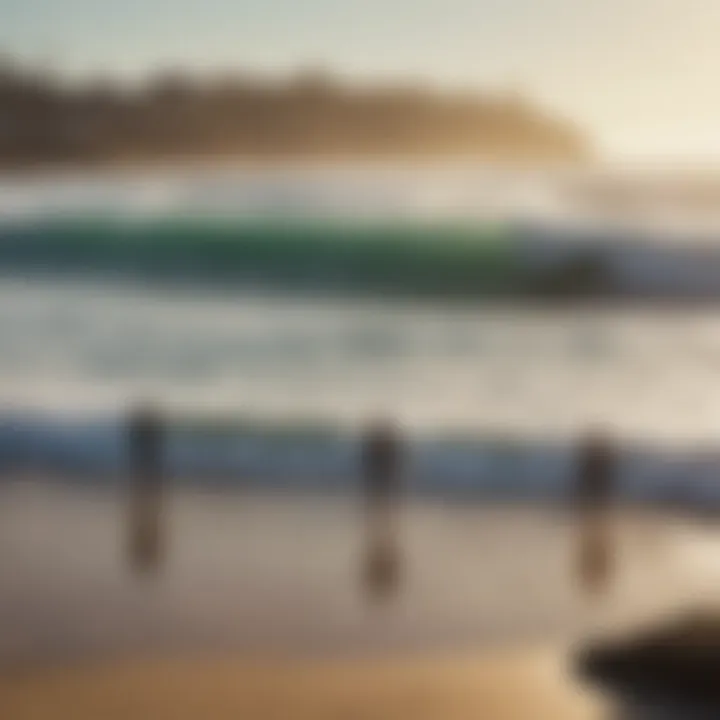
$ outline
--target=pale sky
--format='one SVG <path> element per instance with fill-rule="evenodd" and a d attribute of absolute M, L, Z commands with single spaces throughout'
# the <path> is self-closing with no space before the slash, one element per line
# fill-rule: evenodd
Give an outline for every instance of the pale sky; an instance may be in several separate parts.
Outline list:
<path fill-rule="evenodd" d="M 720 160 L 720 0 L 0 0 L 0 49 L 31 59 L 42 59 L 68 74 L 134 76 L 162 65 L 202 69 L 288 71 L 299 66 L 324 65 L 351 79 L 375 80 L 417 78 L 439 84 L 478 88 L 511 85 L 525 90 L 548 106 L 593 131 L 600 146 L 613 156 L 709 156 Z"/>

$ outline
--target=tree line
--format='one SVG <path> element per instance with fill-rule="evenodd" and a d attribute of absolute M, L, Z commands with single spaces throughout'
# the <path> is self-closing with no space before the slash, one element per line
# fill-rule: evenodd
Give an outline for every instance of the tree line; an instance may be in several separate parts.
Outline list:
<path fill-rule="evenodd" d="M 159 73 L 132 87 L 111 81 L 72 84 L 48 72 L 31 71 L 6 62 L 0 64 L 0 164 L 7 166 L 39 162 L 102 162 L 203 157 L 232 157 L 258 159 L 309 158 L 474 156 L 502 160 L 580 160 L 590 153 L 588 141 L 574 124 L 545 112 L 517 93 L 492 94 L 445 92 L 420 86 L 361 86 L 340 82 L 324 72 L 306 71 L 281 80 L 236 75 L 209 77 L 199 80 L 180 72 Z"/>

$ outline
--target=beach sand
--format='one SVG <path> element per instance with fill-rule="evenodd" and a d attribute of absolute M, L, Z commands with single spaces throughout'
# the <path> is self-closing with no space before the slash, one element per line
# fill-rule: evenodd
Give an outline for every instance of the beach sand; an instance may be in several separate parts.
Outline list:
<path fill-rule="evenodd" d="M 122 662 L 107 666 L 35 672 L 0 681 L 0 714 L 9 720 L 124 720 L 131 718 L 161 720 L 235 720 L 239 718 L 315 720 L 433 719 L 514 720 L 588 720 L 599 717 L 600 707 L 594 700 L 578 692 L 564 676 L 558 656 L 549 652 L 527 650 L 523 651 L 500 651 L 478 656 L 443 656 L 430 659 L 348 659 L 341 661 L 288 662 L 248 661 L 227 658 L 132 662 Z"/>
<path fill-rule="evenodd" d="M 616 532 L 623 549 L 612 591 L 600 601 L 580 594 L 572 575 L 577 528 L 571 515 L 562 509 L 434 502 L 412 498 L 404 507 L 399 530 L 405 567 L 401 591 L 389 602 L 370 601 L 363 593 L 358 570 L 363 548 L 364 517 L 357 499 L 208 493 L 186 490 L 174 492 L 166 509 L 167 561 L 156 577 L 135 577 L 124 559 L 127 502 L 118 489 L 101 491 L 44 482 L 5 483 L 0 493 L 0 718 L 179 718 L 270 717 L 347 718 L 442 717 L 505 718 L 582 717 L 593 708 L 571 679 L 572 647 L 606 628 L 670 610 L 718 585 L 717 532 L 684 521 L 633 515 L 619 519 Z"/>

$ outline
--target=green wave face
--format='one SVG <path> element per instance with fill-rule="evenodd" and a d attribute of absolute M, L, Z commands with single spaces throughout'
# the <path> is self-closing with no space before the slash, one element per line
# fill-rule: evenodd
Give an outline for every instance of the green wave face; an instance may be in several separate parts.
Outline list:
<path fill-rule="evenodd" d="M 55 221 L 0 229 L 0 269 L 37 268 L 42 270 L 111 273 L 142 277 L 231 282 L 251 282 L 263 285 L 388 293 L 469 296 L 500 292 L 518 286 L 522 273 L 511 231 L 502 227 L 461 224 L 374 224 L 321 222 L 221 221 L 172 219 L 147 222 Z"/>

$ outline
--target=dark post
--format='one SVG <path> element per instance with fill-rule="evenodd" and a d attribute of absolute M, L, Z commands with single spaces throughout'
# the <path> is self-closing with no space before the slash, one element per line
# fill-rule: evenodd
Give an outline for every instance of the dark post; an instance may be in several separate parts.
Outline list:
<path fill-rule="evenodd" d="M 579 552 L 577 574 L 580 586 L 585 590 L 592 593 L 602 592 L 606 588 L 613 570 L 614 562 L 611 533 L 611 510 L 616 491 L 616 463 L 615 454 L 610 438 L 602 433 L 593 431 L 580 446 L 577 488 L 577 495 L 580 525 Z"/>
<path fill-rule="evenodd" d="M 372 424 L 367 431 L 364 439 L 362 453 L 364 492 L 367 505 L 367 544 L 363 570 L 364 585 L 368 594 L 373 597 L 385 597 L 396 591 L 399 580 L 401 563 L 397 541 L 396 514 L 400 493 L 400 479 L 403 451 L 401 438 L 396 428 L 390 422 L 380 421 Z"/>
<path fill-rule="evenodd" d="M 135 571 L 143 573 L 151 572 L 157 569 L 161 561 L 162 552 L 161 541 L 162 490 L 163 478 L 163 450 L 164 438 L 162 418 L 154 408 L 145 405 L 136 407 L 131 413 L 128 424 L 128 441 L 130 482 L 129 553 L 130 564 Z"/>

